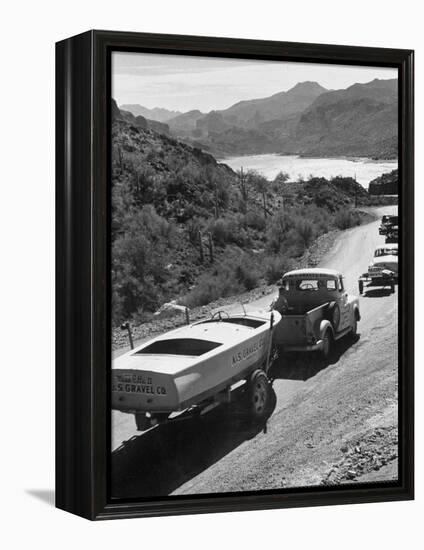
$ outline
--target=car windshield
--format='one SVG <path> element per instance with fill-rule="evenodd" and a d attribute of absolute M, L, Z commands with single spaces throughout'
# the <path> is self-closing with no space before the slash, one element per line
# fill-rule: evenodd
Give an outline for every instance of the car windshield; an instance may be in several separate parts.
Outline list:
<path fill-rule="evenodd" d="M 375 251 L 375 257 L 378 257 L 390 255 L 397 256 L 398 254 L 398 249 L 396 248 L 380 248 Z"/>

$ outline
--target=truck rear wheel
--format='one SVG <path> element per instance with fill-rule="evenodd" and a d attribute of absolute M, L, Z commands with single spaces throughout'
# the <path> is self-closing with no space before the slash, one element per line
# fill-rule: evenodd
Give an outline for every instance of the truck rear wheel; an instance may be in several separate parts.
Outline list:
<path fill-rule="evenodd" d="M 330 321 L 335 332 L 337 332 L 339 328 L 341 314 L 340 313 L 340 309 L 338 304 L 336 303 L 331 303 L 328 308 L 327 313 L 327 319 Z"/>
<path fill-rule="evenodd" d="M 251 376 L 249 382 L 248 398 L 249 400 L 249 411 L 253 419 L 257 421 L 263 420 L 266 418 L 268 411 L 270 402 L 271 390 L 271 386 L 265 372 L 261 370 L 255 370 Z"/>
<path fill-rule="evenodd" d="M 323 339 L 323 343 L 322 347 L 321 352 L 322 357 L 325 359 L 329 358 L 332 352 L 333 348 L 333 337 L 330 329 L 327 329 L 324 334 Z"/>

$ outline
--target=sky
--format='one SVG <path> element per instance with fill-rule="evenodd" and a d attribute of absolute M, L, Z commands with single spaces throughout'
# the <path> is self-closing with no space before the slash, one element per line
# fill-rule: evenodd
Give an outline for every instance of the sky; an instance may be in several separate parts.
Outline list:
<path fill-rule="evenodd" d="M 196 109 L 206 112 L 228 108 L 238 101 L 266 97 L 275 93 L 288 90 L 300 81 L 315 81 L 327 89 L 340 89 L 345 88 L 357 82 L 362 83 L 368 82 L 376 78 L 389 79 L 398 77 L 396 69 L 388 68 L 264 61 L 156 54 L 113 52 L 112 57 L 112 96 L 119 105 L 133 103 L 149 108 L 159 107 L 185 112 Z"/>

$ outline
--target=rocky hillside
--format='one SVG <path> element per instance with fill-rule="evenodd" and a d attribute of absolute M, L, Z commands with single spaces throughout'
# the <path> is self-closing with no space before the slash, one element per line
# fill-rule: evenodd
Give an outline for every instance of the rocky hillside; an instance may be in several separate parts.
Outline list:
<path fill-rule="evenodd" d="M 365 189 L 350 178 L 336 178 L 330 181 L 320 178 L 313 178 L 306 181 L 288 182 L 286 174 L 279 174 L 272 182 L 252 170 L 240 176 L 224 164 L 217 162 L 213 156 L 153 129 L 150 121 L 139 115 L 129 117 L 112 102 L 112 279 L 113 293 L 112 302 L 114 323 L 118 324 L 128 318 L 140 323 L 147 321 L 164 302 L 175 300 L 191 307 L 207 304 L 221 297 L 236 295 L 275 281 L 305 253 L 318 237 L 334 229 L 344 229 L 361 223 L 362 217 L 353 205 L 370 204 L 370 197 Z"/>
<path fill-rule="evenodd" d="M 398 171 L 397 169 L 385 174 L 371 181 L 369 185 L 369 193 L 372 195 L 398 195 Z"/>

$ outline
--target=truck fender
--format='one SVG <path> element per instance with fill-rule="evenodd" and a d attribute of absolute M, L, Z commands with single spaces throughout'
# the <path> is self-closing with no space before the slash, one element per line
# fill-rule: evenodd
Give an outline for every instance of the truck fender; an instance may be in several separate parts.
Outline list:
<path fill-rule="evenodd" d="M 322 319 L 320 323 L 319 328 L 320 339 L 322 339 L 327 329 L 329 329 L 334 337 L 334 332 L 333 327 L 330 321 L 326 319 Z"/>
<path fill-rule="evenodd" d="M 359 308 L 358 304 L 354 304 L 353 307 L 353 314 L 357 321 L 360 321 L 361 319 L 360 311 Z"/>
<path fill-rule="evenodd" d="M 338 330 L 341 318 L 341 314 L 339 304 L 335 301 L 331 301 L 333 302 L 329 302 L 326 308 L 325 313 L 325 317 L 331 322 L 333 330 L 333 332 L 337 332 Z M 334 314 L 337 309 L 337 315 Z M 336 317 L 336 319 L 333 318 Z"/>

